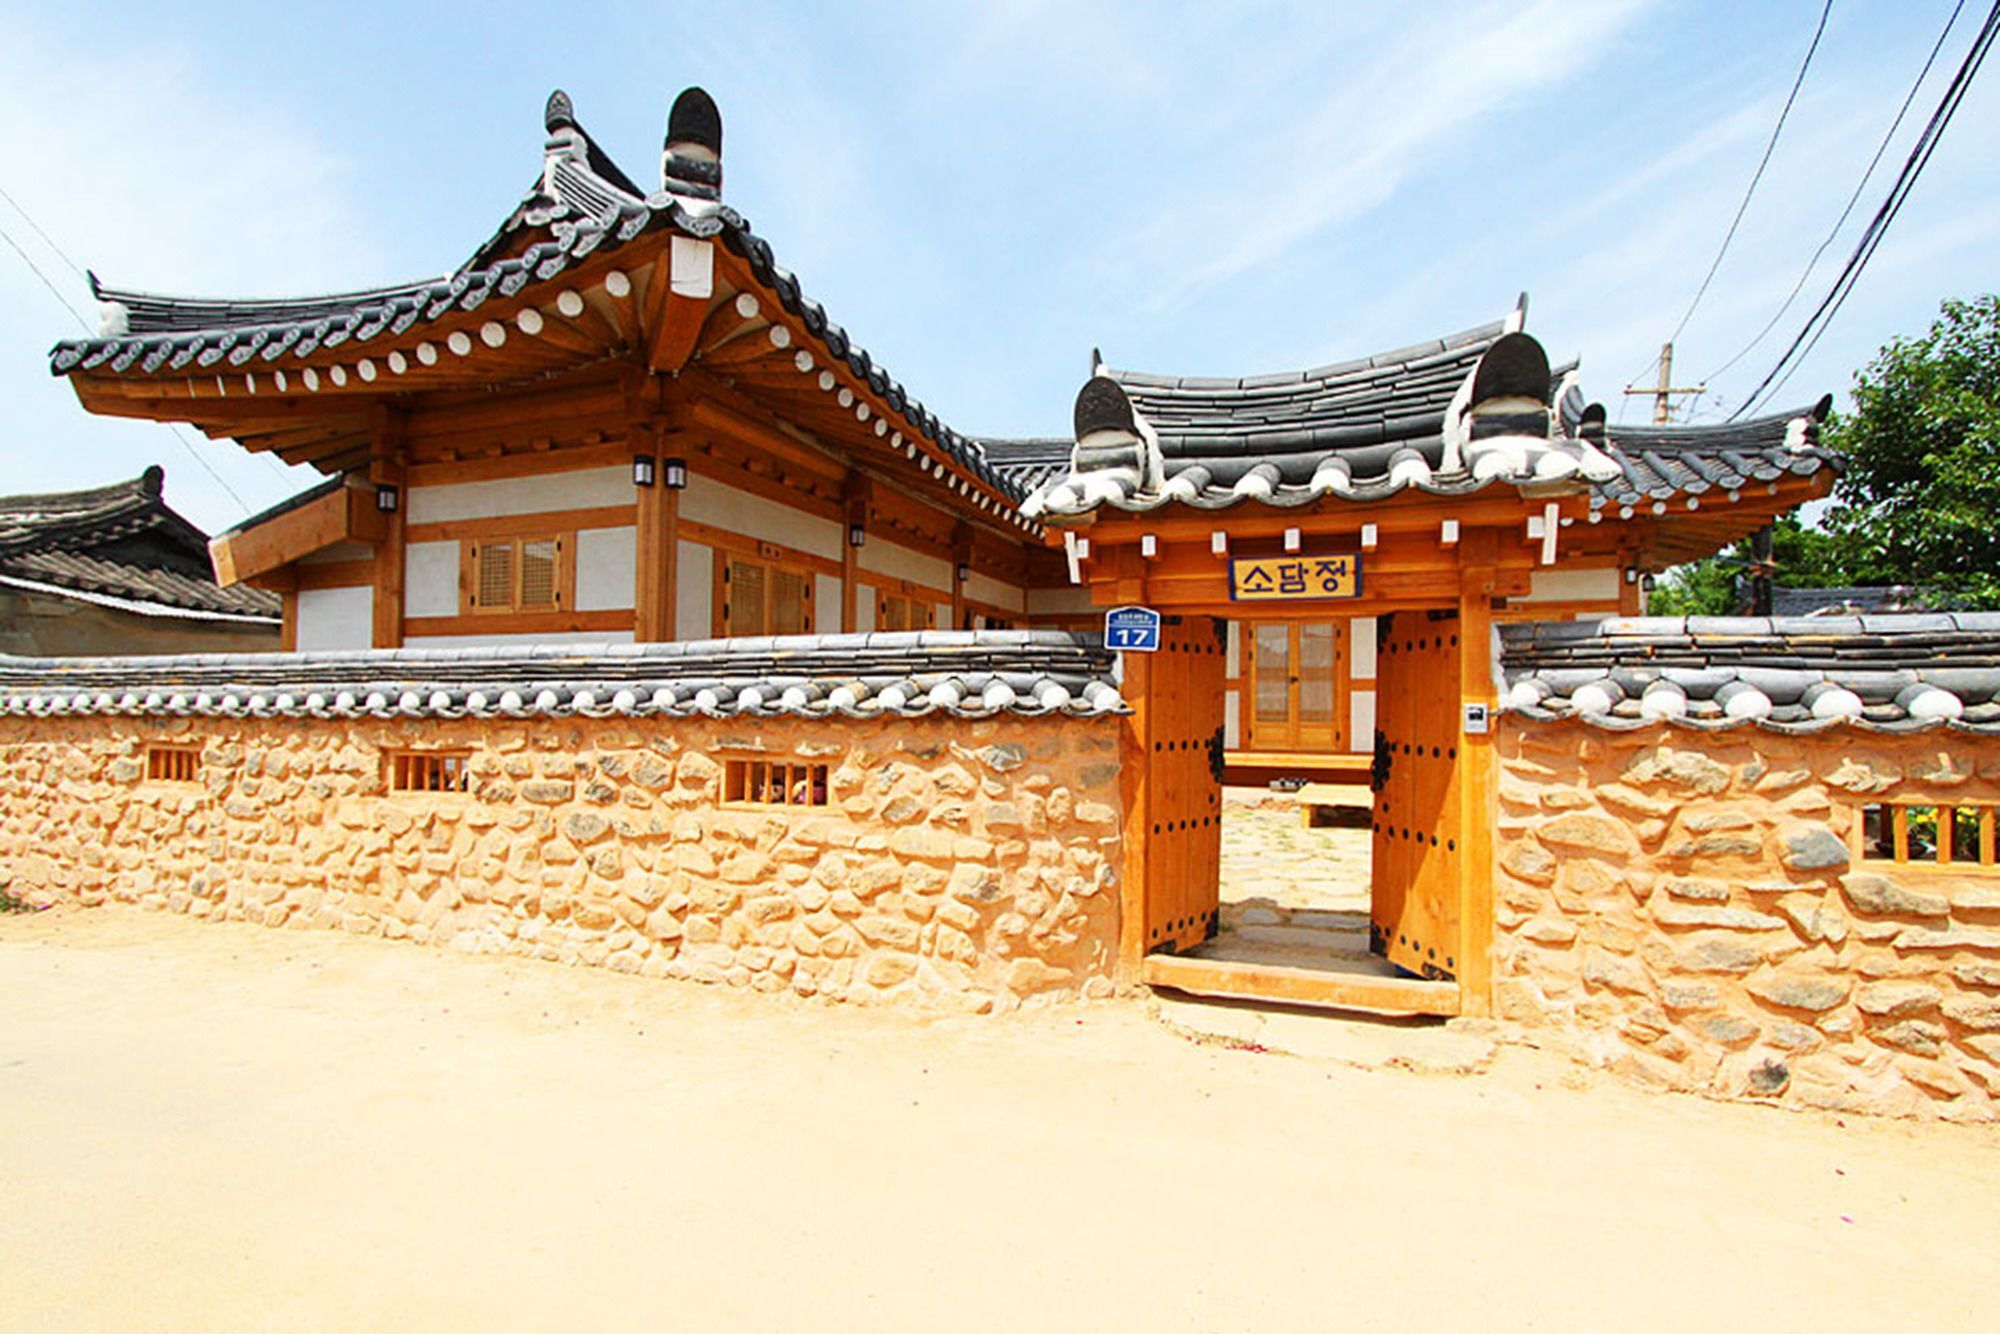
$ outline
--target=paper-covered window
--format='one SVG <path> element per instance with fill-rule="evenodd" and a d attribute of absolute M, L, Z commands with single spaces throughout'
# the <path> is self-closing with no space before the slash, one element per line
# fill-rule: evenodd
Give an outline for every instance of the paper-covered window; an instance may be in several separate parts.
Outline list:
<path fill-rule="evenodd" d="M 563 606 L 564 564 L 567 557 L 567 543 L 560 537 L 530 537 L 476 541 L 468 545 L 468 609 L 475 612 L 528 612 L 560 610 Z"/>

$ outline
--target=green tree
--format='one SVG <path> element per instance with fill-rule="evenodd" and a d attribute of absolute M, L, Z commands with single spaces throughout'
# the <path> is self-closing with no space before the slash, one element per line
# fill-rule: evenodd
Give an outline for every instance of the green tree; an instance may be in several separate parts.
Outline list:
<path fill-rule="evenodd" d="M 1794 516 L 1778 520 L 1773 531 L 1774 582 L 1787 587 L 1915 585 L 1939 603 L 1970 608 L 2000 608 L 2000 297 L 1987 295 L 1968 300 L 1948 300 L 1925 338 L 1893 340 L 1855 378 L 1853 411 L 1833 418 L 1824 439 L 1849 460 L 1819 529 L 1806 528 Z M 1748 543 L 1739 543 L 1721 554 L 1668 571 L 1653 593 L 1649 608 L 1660 615 L 1724 615 L 1738 611 L 1743 597 L 1737 581 L 1750 567 Z"/>
<path fill-rule="evenodd" d="M 1936 590 L 1955 605 L 2000 609 L 2000 298 L 1989 294 L 1969 300 L 1948 300 L 1925 338 L 1893 340 L 1855 379 L 1853 411 L 1832 422 L 1828 441 L 1849 458 L 1823 529 L 1858 584 L 1909 583 Z"/>

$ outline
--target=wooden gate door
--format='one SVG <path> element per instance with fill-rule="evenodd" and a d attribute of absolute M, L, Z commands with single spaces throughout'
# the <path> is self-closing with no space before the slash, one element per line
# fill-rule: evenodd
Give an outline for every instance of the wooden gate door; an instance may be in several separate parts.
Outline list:
<path fill-rule="evenodd" d="M 1145 753 L 1141 836 L 1146 839 L 1143 952 L 1183 950 L 1197 945 L 1215 932 L 1219 908 L 1221 786 L 1224 758 L 1225 639 L 1221 620 L 1203 616 L 1164 617 L 1161 651 L 1150 655 L 1127 655 L 1128 688 L 1143 673 L 1142 698 L 1134 699 Z"/>
<path fill-rule="evenodd" d="M 1458 966 L 1461 847 L 1458 748 L 1459 623 L 1455 612 L 1401 611 L 1384 618 L 1378 652 L 1377 730 L 1373 779 L 1374 792 L 1371 947 L 1399 967 L 1433 980 L 1455 980 Z"/>

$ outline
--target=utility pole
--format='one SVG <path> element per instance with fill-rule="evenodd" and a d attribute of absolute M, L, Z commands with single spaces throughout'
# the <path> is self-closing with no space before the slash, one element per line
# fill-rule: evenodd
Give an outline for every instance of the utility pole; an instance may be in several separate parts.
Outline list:
<path fill-rule="evenodd" d="M 1686 388 L 1671 387 L 1672 366 L 1674 349 L 1672 342 L 1663 345 L 1659 358 L 1657 386 L 1653 388 L 1636 388 L 1628 385 L 1624 391 L 1627 395 L 1655 396 L 1654 425 L 1666 425 L 1672 420 L 1671 397 L 1678 395 L 1696 396 L 1705 392 L 1705 385 Z"/>

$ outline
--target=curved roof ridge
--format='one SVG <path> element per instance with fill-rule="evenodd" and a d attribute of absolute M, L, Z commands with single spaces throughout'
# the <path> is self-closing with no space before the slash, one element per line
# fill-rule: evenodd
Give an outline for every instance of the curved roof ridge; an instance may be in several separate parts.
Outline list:
<path fill-rule="evenodd" d="M 1172 388 L 1223 391 L 1313 384 L 1357 374 L 1361 372 L 1395 366 L 1430 355 L 1457 352 L 1496 340 L 1507 330 L 1509 321 L 1504 317 L 1404 347 L 1305 369 L 1232 377 L 1172 376 L 1104 365 L 1102 371 L 1121 384 L 1139 388 Z"/>
<path fill-rule="evenodd" d="M 96 487 L 68 491 L 0 496 L 0 514 L 15 522 L 31 522 L 38 517 L 69 520 L 131 505 L 152 503 L 162 494 L 163 469 L 154 464 L 136 477 Z"/>

